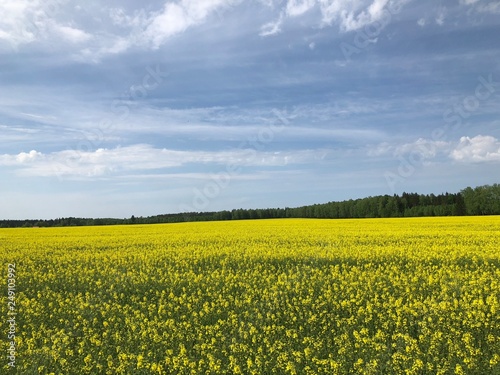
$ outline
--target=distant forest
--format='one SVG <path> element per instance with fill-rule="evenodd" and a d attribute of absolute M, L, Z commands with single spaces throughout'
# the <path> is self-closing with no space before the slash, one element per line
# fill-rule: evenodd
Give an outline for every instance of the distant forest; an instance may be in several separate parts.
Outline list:
<path fill-rule="evenodd" d="M 333 219 L 354 218 L 420 217 L 431 216 L 500 215 L 500 184 L 492 184 L 474 188 L 468 187 L 457 193 L 452 194 L 446 193 L 438 195 L 430 194 L 404 193 L 400 195 L 387 195 L 337 202 L 332 202 L 292 208 L 240 209 L 234 209 L 230 211 L 206 212 L 193 212 L 173 214 L 166 214 L 147 217 L 138 217 L 132 216 L 126 219 L 104 218 L 91 219 L 70 217 L 47 220 L 0 220 L 0 228 L 33 227 L 87 226 L 96 225 L 141 224 L 169 223 L 199 221 L 257 219 L 280 218 L 329 218 Z"/>

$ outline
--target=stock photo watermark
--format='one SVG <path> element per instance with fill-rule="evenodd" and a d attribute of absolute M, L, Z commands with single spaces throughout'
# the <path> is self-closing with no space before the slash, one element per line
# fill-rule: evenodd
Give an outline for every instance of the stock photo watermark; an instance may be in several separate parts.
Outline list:
<path fill-rule="evenodd" d="M 211 200 L 216 199 L 223 191 L 229 187 L 231 180 L 242 173 L 243 169 L 242 165 L 232 162 L 228 162 L 225 166 L 224 170 L 212 175 L 202 188 L 194 188 L 192 197 L 191 204 L 181 204 L 179 207 L 179 212 L 199 212 L 206 209 L 210 204 Z M 287 118 L 285 113 L 275 109 L 272 112 L 274 116 L 273 120 L 267 127 L 260 129 L 258 133 L 242 142 L 238 145 L 237 149 L 243 151 L 244 164 L 250 164 L 256 160 L 258 156 L 258 152 L 263 150 L 267 144 L 271 143 L 274 139 L 275 135 L 283 131 L 290 122 Z"/>
<path fill-rule="evenodd" d="M 414 149 L 405 156 L 400 155 L 398 158 L 399 164 L 395 171 L 385 171 L 384 176 L 388 186 L 394 194 L 396 191 L 396 185 L 404 182 L 414 174 L 419 166 L 423 164 L 426 155 L 432 155 L 436 154 L 437 148 L 434 142 L 444 142 L 446 138 L 445 135 L 453 131 L 457 131 L 462 128 L 465 121 L 478 110 L 482 103 L 491 98 L 500 82 L 494 81 L 493 74 L 489 74 L 488 77 L 479 76 L 477 79 L 478 82 L 473 94 L 466 97 L 460 102 L 453 105 L 452 108 L 446 110 L 443 114 L 444 125 L 433 130 L 431 134 L 431 138 L 432 142 L 423 142 L 416 145 Z"/>
<path fill-rule="evenodd" d="M 9 368 L 14 368 L 16 364 L 16 336 L 17 332 L 16 317 L 17 313 L 16 308 L 16 263 L 9 263 L 7 266 L 7 313 L 6 320 L 8 328 L 7 335 L 7 341 L 8 345 L 7 354 L 7 363 Z"/>
<path fill-rule="evenodd" d="M 146 99 L 152 91 L 158 88 L 165 80 L 169 76 L 168 72 L 162 70 L 161 66 L 158 63 L 155 67 L 149 66 L 145 68 L 145 73 L 139 84 L 132 85 L 122 94 L 121 98 L 113 101 L 111 105 L 110 110 L 113 115 L 111 118 L 106 118 L 99 121 L 97 129 L 93 129 L 85 133 L 86 137 L 77 143 L 76 147 L 72 149 L 70 154 L 64 163 L 54 166 L 55 174 L 61 181 L 65 174 L 69 172 L 68 170 L 77 166 L 83 153 L 87 153 L 101 146 L 107 136 L 112 134 L 117 124 L 127 119 L 131 112 L 132 105 L 139 100 Z"/>
<path fill-rule="evenodd" d="M 404 4 L 401 2 L 390 2 L 381 12 L 381 16 L 378 20 L 373 21 L 366 25 L 361 29 L 357 30 L 351 43 L 343 42 L 340 43 L 339 47 L 344 57 L 346 62 L 350 62 L 353 55 L 359 54 L 371 44 L 376 43 L 377 39 L 385 28 L 392 22 L 394 16 L 400 13 Z"/>

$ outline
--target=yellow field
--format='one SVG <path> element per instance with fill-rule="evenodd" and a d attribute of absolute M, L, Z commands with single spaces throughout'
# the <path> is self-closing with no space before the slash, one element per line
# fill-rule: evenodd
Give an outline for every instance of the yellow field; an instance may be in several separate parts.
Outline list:
<path fill-rule="evenodd" d="M 16 349 L 15 369 L 8 368 L 7 354 L 2 354 L 1 372 L 16 374 L 420 374 L 500 374 L 500 217 L 462 218 L 437 218 L 342 220 L 271 220 L 170 224 L 164 225 L 0 230 L 2 275 L 6 275 L 8 263 L 15 263 Z M 7 285 L 2 284 L 2 353 L 7 353 Z"/>

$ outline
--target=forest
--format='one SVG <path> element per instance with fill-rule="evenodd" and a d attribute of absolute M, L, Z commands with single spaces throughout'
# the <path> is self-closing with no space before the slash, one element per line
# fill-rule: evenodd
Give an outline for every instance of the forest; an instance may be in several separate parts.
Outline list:
<path fill-rule="evenodd" d="M 474 188 L 468 187 L 457 193 L 428 194 L 406 193 L 390 195 L 383 195 L 344 201 L 324 203 L 292 208 L 236 209 L 229 211 L 203 212 L 194 212 L 167 214 L 146 217 L 114 218 L 81 218 L 71 217 L 46 220 L 0 220 L 0 228 L 31 227 L 46 227 L 139 224 L 171 223 L 178 222 L 234 220 L 280 218 L 328 218 L 333 219 L 356 218 L 418 217 L 427 216 L 457 216 L 500 215 L 500 184 L 479 186 Z"/>

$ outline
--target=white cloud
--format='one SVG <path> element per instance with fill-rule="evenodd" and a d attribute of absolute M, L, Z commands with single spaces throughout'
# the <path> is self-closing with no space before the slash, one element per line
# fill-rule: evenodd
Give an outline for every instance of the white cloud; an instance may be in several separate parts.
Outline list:
<path fill-rule="evenodd" d="M 369 24 L 382 20 L 383 18 L 395 13 L 408 1 L 404 0 L 358 0 L 354 1 L 348 0 L 318 0 L 320 4 L 324 24 L 332 24 L 332 22 L 338 23 L 341 31 L 353 31 L 358 30 Z"/>
<path fill-rule="evenodd" d="M 427 140 L 429 139 L 419 138 L 417 141 L 397 146 L 394 150 L 394 156 L 401 156 L 410 154 L 414 153 L 419 154 L 422 158 L 426 159 L 430 159 L 435 157 L 439 152 L 446 151 L 450 146 L 449 142 L 441 141 Z"/>
<path fill-rule="evenodd" d="M 266 36 L 273 35 L 281 31 L 281 27 L 287 18 L 293 18 L 301 16 L 316 7 L 318 7 L 321 13 L 321 24 L 324 25 L 338 24 L 340 30 L 346 32 L 355 31 L 375 22 L 387 23 L 387 18 L 396 13 L 399 12 L 400 8 L 410 0 L 287 0 L 279 17 L 276 21 L 268 23 L 261 28 L 261 35 Z"/>
<path fill-rule="evenodd" d="M 248 148 L 235 149 L 226 151 L 186 151 L 159 149 L 146 144 L 140 144 L 112 149 L 98 149 L 94 151 L 86 151 L 66 150 L 45 154 L 33 150 L 28 153 L 23 152 L 16 155 L 5 154 L 0 156 L 0 165 L 17 168 L 21 175 L 30 176 L 79 178 L 86 177 L 93 177 L 123 173 L 130 171 L 145 171 L 176 167 L 192 164 L 209 164 L 224 165 L 231 164 L 242 167 L 256 166 L 267 167 L 306 163 L 325 158 L 329 151 L 324 150 L 304 150 L 285 152 L 266 152 Z"/>
<path fill-rule="evenodd" d="M 292 17 L 300 16 L 308 11 L 313 8 L 316 2 L 316 0 L 290 0 L 287 2 L 286 9 L 286 15 Z"/>
<path fill-rule="evenodd" d="M 62 40 L 75 45 L 75 49 L 69 55 L 78 61 L 93 63 L 98 63 L 107 55 L 120 54 L 135 46 L 145 48 L 158 49 L 172 37 L 205 22 L 212 16 L 241 3 L 243 0 L 190 0 L 164 1 L 162 9 L 147 12 L 143 9 L 134 11 L 127 10 L 126 7 L 103 9 L 100 15 L 93 8 L 90 14 L 95 20 L 102 19 L 101 29 L 92 31 L 74 23 L 67 10 L 66 1 L 58 0 L 44 2 L 40 0 L 4 0 L 0 22 L 0 40 L 6 40 L 15 47 L 37 41 L 45 41 Z M 379 22 L 384 26 L 389 16 L 410 0 L 288 0 L 281 2 L 265 1 L 261 0 L 259 5 L 273 9 L 281 7 L 277 18 L 260 27 L 260 36 L 270 36 L 280 33 L 287 19 L 301 17 L 315 8 L 321 15 L 317 21 L 319 26 L 337 24 L 340 30 L 345 32 L 358 30 L 374 22 Z M 83 14 L 85 10 L 80 7 L 79 12 Z"/>
<path fill-rule="evenodd" d="M 259 34 L 261 36 L 270 36 L 275 35 L 281 32 L 281 27 L 283 23 L 284 18 L 283 14 L 281 14 L 278 20 L 270 22 L 262 26 L 260 30 L 261 30 Z"/>
<path fill-rule="evenodd" d="M 55 32 L 59 34 L 62 38 L 72 43 L 82 43 L 88 41 L 93 37 L 91 35 L 80 29 L 67 26 L 55 25 L 54 28 Z"/>
<path fill-rule="evenodd" d="M 109 10 L 109 16 L 113 24 L 118 26 L 127 28 L 132 27 L 136 27 L 141 28 L 147 25 L 148 19 L 149 18 L 145 11 L 141 9 L 141 10 L 136 12 L 132 15 L 128 15 L 123 8 L 113 8 Z"/>
<path fill-rule="evenodd" d="M 16 160 L 17 162 L 22 164 L 26 163 L 33 162 L 42 157 L 41 153 L 34 150 L 33 150 L 28 153 L 24 153 L 24 152 L 21 153 L 16 156 Z"/>
<path fill-rule="evenodd" d="M 64 40 L 71 43 L 80 43 L 89 41 L 92 35 L 74 26 L 69 22 L 62 22 L 56 19 L 58 15 L 64 6 L 65 1 L 16 0 L 3 0 L 1 6 L 2 17 L 0 19 L 0 40 L 8 41 L 15 49 L 21 45 L 43 40 Z"/>
<path fill-rule="evenodd" d="M 77 52 L 78 53 L 73 54 L 73 58 L 77 61 L 96 64 L 100 62 L 104 56 L 119 54 L 124 52 L 134 45 L 134 39 L 130 38 L 131 39 L 115 36 L 111 36 L 104 40 L 101 39 L 100 44 L 97 48 L 84 48 Z"/>
<path fill-rule="evenodd" d="M 2 16 L 0 20 L 0 41 L 5 41 L 15 47 L 36 41 L 57 40 L 64 40 L 71 43 L 81 43 L 88 42 L 93 39 L 92 34 L 100 35 L 92 45 L 86 46 L 78 52 L 74 51 L 74 55 L 79 60 L 97 62 L 105 55 L 123 52 L 135 45 L 141 45 L 145 47 L 158 48 L 169 38 L 205 21 L 211 15 L 242 1 L 240 0 L 193 0 L 165 1 L 162 9 L 148 13 L 142 10 L 129 13 L 123 8 L 102 9 L 104 14 L 98 14 L 94 8 L 89 15 L 95 20 L 104 20 L 102 16 L 109 17 L 109 23 L 101 22 L 101 29 L 93 31 L 85 30 L 73 24 L 73 20 L 67 10 L 67 0 L 44 1 L 38 0 L 3 0 L 0 6 Z M 123 32 L 116 32 L 110 25 L 122 28 Z"/>
<path fill-rule="evenodd" d="M 383 156 L 384 155 L 390 154 L 394 152 L 394 146 L 389 144 L 388 142 L 384 142 L 375 146 L 369 147 L 367 151 L 367 155 L 371 157 Z"/>
<path fill-rule="evenodd" d="M 436 141 L 421 138 L 414 142 L 402 144 L 391 144 L 387 142 L 383 142 L 368 149 L 367 154 L 370 156 L 376 156 L 391 155 L 394 157 L 410 157 L 422 160 L 434 159 L 439 155 L 444 155 L 453 160 L 459 162 L 467 163 L 495 161 L 500 161 L 500 140 L 492 136 L 486 136 L 478 135 L 474 137 L 461 137 L 459 141 Z"/>
<path fill-rule="evenodd" d="M 446 8 L 442 7 L 441 7 L 438 12 L 438 14 L 436 18 L 435 19 L 436 24 L 437 24 L 440 26 L 444 25 L 444 21 L 446 17 L 447 12 Z"/>
<path fill-rule="evenodd" d="M 181 0 L 176 2 L 166 1 L 160 11 L 147 13 L 142 9 L 129 14 L 122 8 L 113 8 L 108 11 L 108 15 L 113 25 L 125 29 L 127 34 L 106 33 L 106 37 L 102 37 L 99 44 L 84 49 L 75 55 L 76 59 L 85 62 L 97 63 L 104 57 L 111 54 L 120 54 L 135 46 L 146 48 L 158 49 L 172 37 L 186 31 L 190 28 L 203 23 L 213 14 L 224 11 L 234 5 L 238 4 L 241 0 Z"/>
<path fill-rule="evenodd" d="M 461 137 L 459 143 L 454 150 L 450 153 L 450 157 L 456 161 L 465 162 L 477 162 L 496 161 L 500 161 L 500 140 L 496 139 L 495 137 L 478 135 L 474 137 Z"/>
<path fill-rule="evenodd" d="M 386 142 L 384 142 L 369 148 L 367 152 L 368 156 L 377 156 L 390 155 L 394 157 L 406 157 L 410 155 L 413 158 L 417 158 L 420 160 L 425 160 L 435 158 L 439 153 L 449 152 L 450 146 L 450 142 L 429 140 L 429 139 L 420 138 L 413 142 L 401 144 L 393 144 Z"/>
<path fill-rule="evenodd" d="M 425 18 L 420 18 L 417 22 L 417 23 L 420 27 L 424 27 L 426 25 L 426 21 Z"/>
<path fill-rule="evenodd" d="M 462 5 L 469 6 L 473 7 L 476 11 L 483 13 L 487 13 L 496 14 L 500 13 L 500 1 L 491 1 L 489 2 L 477 0 L 460 0 L 460 4 Z"/>
<path fill-rule="evenodd" d="M 202 23 L 210 15 L 217 11 L 220 11 L 239 2 L 236 0 L 182 0 L 178 3 L 166 2 L 162 11 L 155 14 L 147 21 L 148 25 L 144 32 L 144 37 L 151 45 L 155 49 L 159 48 L 166 40 L 175 35 L 184 31 L 190 27 Z"/>
<path fill-rule="evenodd" d="M 499 14 L 500 12 L 500 2 L 498 1 L 494 2 L 491 2 L 487 4 L 482 4 L 477 7 L 478 11 L 481 12 L 486 13 Z"/>
<path fill-rule="evenodd" d="M 38 1 L 19 0 L 3 0 L 1 5 L 0 30 L 0 40 L 8 41 L 14 48 L 21 44 L 29 43 L 36 39 L 40 23 L 43 18 L 43 15 L 39 13 L 40 5 Z"/>

